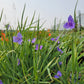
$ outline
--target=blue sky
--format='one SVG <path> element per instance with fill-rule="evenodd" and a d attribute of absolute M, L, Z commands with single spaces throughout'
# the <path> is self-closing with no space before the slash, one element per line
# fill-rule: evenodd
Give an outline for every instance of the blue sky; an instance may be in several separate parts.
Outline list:
<path fill-rule="evenodd" d="M 25 17 L 28 16 L 28 21 L 29 23 L 31 19 L 34 11 L 36 11 L 36 18 L 34 19 L 37 19 L 40 14 L 41 22 L 44 22 L 46 19 L 46 24 L 45 22 L 44 27 L 49 28 L 53 25 L 54 22 L 53 21 L 55 17 L 57 18 L 57 22 L 58 24 L 61 18 L 61 22 L 66 21 L 67 21 L 68 16 L 71 15 L 73 16 L 75 5 L 77 0 L 0 0 L 0 13 L 3 7 L 4 9 L 4 13 L 2 21 L 2 24 L 10 23 L 13 27 L 16 27 L 17 25 L 17 20 L 19 20 L 21 16 L 22 10 L 24 6 L 25 2 L 26 4 Z M 84 0 L 79 0 L 78 2 L 77 11 L 77 15 L 78 13 L 79 9 L 83 14 L 84 12 Z"/>

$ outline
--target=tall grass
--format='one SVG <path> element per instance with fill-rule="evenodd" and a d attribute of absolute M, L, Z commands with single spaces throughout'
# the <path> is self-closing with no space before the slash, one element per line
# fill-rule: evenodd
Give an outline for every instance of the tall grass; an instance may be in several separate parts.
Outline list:
<path fill-rule="evenodd" d="M 39 18 L 35 21 L 34 22 L 35 15 L 35 11 L 29 25 L 27 25 L 27 17 L 23 24 L 24 14 L 26 4 L 23 9 L 21 20 L 20 23 L 18 20 L 18 25 L 17 30 L 10 32 L 12 31 L 7 31 L 9 32 L 4 34 L 6 34 L 6 38 L 8 38 L 8 41 L 2 40 L 0 37 L 0 80 L 2 80 L 3 84 L 83 84 L 84 82 L 84 63 L 82 60 L 84 59 L 82 59 L 84 55 L 84 35 L 82 32 L 81 35 L 81 39 L 80 36 L 80 31 L 74 32 L 74 30 L 73 30 L 66 32 L 65 30 L 61 32 L 53 31 L 55 32 L 50 31 L 50 32 L 42 30 L 39 29 L 43 27 L 41 26 L 44 24 L 40 25 L 40 18 L 38 17 Z M 21 45 L 18 44 L 13 42 L 13 36 L 16 36 L 18 32 L 18 29 L 22 36 L 23 41 Z M 57 74 L 57 71 L 60 71 L 62 74 L 63 75 L 59 78 L 57 79 L 53 77 Z M 35 50 L 36 44 L 42 45 L 44 47 L 41 49 Z M 57 49 L 58 45 L 63 52 L 64 53 L 60 53 Z M 59 39 L 56 41 L 52 41 L 51 38 L 55 38 L 56 39 L 59 35 Z M 37 38 L 36 39 L 35 43 L 31 43 L 33 38 Z M 18 63 L 17 59 L 21 60 L 19 66 Z M 54 30 L 55 28 L 56 20 L 55 18 L 54 25 Z M 35 29 L 32 31 L 30 31 L 31 28 Z M 61 66 L 60 64 L 59 66 L 59 62 L 62 62 Z M 51 33 L 51 36 L 48 36 L 49 33 Z M 58 42 L 58 41 L 60 41 L 59 45 Z M 2 14 L 1 12 L 1 16 L 2 18 Z M 30 41 L 27 40 L 30 39 Z M 35 31 L 36 30 L 38 31 Z"/>

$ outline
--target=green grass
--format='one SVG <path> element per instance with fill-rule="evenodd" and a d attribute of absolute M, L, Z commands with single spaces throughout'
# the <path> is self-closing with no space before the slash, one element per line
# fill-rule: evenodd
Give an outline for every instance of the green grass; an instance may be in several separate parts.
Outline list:
<path fill-rule="evenodd" d="M 84 84 L 84 59 L 80 59 L 84 57 L 84 34 L 84 30 L 81 31 L 81 34 L 79 30 L 75 32 L 73 31 L 75 30 L 65 31 L 67 30 L 61 31 L 60 32 L 58 27 L 56 31 L 55 30 L 55 20 L 54 23 L 54 31 L 51 30 L 50 32 L 45 31 L 44 28 L 42 31 L 41 29 L 43 26 L 43 24 L 40 24 L 40 18 L 38 17 L 39 18 L 35 21 L 34 22 L 35 15 L 35 11 L 29 25 L 27 25 L 27 17 L 23 24 L 24 15 L 25 7 L 25 5 L 22 14 L 21 20 L 18 24 L 17 30 L 13 31 L 13 30 L 8 31 L 6 28 L 5 34 L 8 39 L 8 41 L 7 42 L 4 38 L 3 42 L 1 38 L 0 39 L 0 80 L 2 80 L 3 84 Z M 23 41 L 21 45 L 18 44 L 13 42 L 13 36 L 16 36 L 18 32 L 18 29 L 20 33 L 21 33 L 23 37 L 22 36 Z M 53 77 L 57 74 L 57 71 L 59 71 L 63 74 L 62 75 L 60 78 L 57 79 Z M 43 45 L 43 48 L 41 49 L 35 50 L 35 46 L 36 44 Z M 51 38 L 57 38 L 59 35 L 59 39 L 56 41 L 51 41 Z M 60 53 L 57 49 L 58 45 L 63 52 L 64 53 Z M 31 42 L 33 38 L 36 38 L 36 40 L 34 44 L 32 43 Z M 18 67 L 17 63 L 18 64 L 17 58 L 21 59 L 20 60 L 20 64 Z M 59 65 L 59 62 L 62 62 L 62 65 Z M 49 33 L 51 33 L 51 36 L 48 36 Z M 33 28 L 33 31 L 31 31 L 31 28 Z M 28 42 L 28 39 L 30 39 L 30 42 Z M 60 41 L 59 45 L 58 42 L 58 41 Z M 2 13 L 1 16 L 2 18 Z M 80 80 L 79 78 L 80 76 Z M 10 28 L 11 30 L 11 27 Z"/>

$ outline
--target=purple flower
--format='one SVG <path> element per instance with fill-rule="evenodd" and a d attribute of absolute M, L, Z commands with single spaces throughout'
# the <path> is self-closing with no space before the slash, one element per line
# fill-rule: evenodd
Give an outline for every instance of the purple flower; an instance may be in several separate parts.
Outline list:
<path fill-rule="evenodd" d="M 58 43 L 59 45 L 60 41 L 58 41 Z"/>
<path fill-rule="evenodd" d="M 62 65 L 62 62 L 59 62 L 59 65 Z"/>
<path fill-rule="evenodd" d="M 57 46 L 57 50 L 62 53 L 64 52 L 58 47 Z"/>
<path fill-rule="evenodd" d="M 63 74 L 59 71 L 58 70 L 57 74 L 60 78 L 62 75 Z"/>
<path fill-rule="evenodd" d="M 59 38 L 59 35 L 55 40 L 56 42 Z"/>
<path fill-rule="evenodd" d="M 63 53 L 63 51 L 61 49 L 61 53 Z"/>
<path fill-rule="evenodd" d="M 56 78 L 56 79 L 62 76 L 62 74 L 59 70 L 57 73 L 58 74 L 53 77 Z"/>
<path fill-rule="evenodd" d="M 21 36 L 20 32 L 16 35 L 18 36 L 13 36 L 13 42 L 15 42 L 21 45 L 21 44 L 23 40 L 22 39 L 22 34 Z"/>
<path fill-rule="evenodd" d="M 56 75 L 53 77 L 56 78 L 56 79 L 60 77 Z"/>
<path fill-rule="evenodd" d="M 54 41 L 54 38 L 51 38 L 52 41 Z"/>
<path fill-rule="evenodd" d="M 35 50 L 38 50 L 39 45 L 37 43 L 36 46 Z"/>
<path fill-rule="evenodd" d="M 37 43 L 36 46 L 35 50 L 38 50 L 39 49 L 39 45 Z M 41 44 L 40 46 L 40 50 L 41 50 L 43 46 Z"/>
<path fill-rule="evenodd" d="M 0 84 L 3 84 L 2 80 L 0 80 Z"/>
<path fill-rule="evenodd" d="M 41 44 L 40 46 L 40 50 L 41 50 L 43 46 Z"/>
<path fill-rule="evenodd" d="M 17 64 L 19 67 L 20 63 L 20 59 L 17 58 Z"/>
<path fill-rule="evenodd" d="M 71 15 L 68 17 L 68 23 L 67 21 L 64 25 L 64 28 L 68 29 L 68 28 L 72 29 L 75 28 L 75 23 Z"/>
<path fill-rule="evenodd" d="M 27 40 L 30 42 L 30 39 Z"/>
<path fill-rule="evenodd" d="M 35 43 L 36 39 L 37 38 L 33 38 L 31 42 L 34 43 Z"/>

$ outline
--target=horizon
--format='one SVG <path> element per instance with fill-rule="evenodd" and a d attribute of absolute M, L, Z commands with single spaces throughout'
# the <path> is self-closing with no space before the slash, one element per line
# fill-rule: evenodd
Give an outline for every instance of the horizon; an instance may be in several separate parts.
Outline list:
<path fill-rule="evenodd" d="M 28 0 L 13 0 L 15 1 L 7 0 L 2 0 L 4 1 L 0 1 L 0 13 L 3 7 L 4 9 L 3 13 L 2 22 L 0 24 L 1 25 L 0 29 L 2 29 L 3 25 L 4 25 L 9 23 L 13 28 L 14 26 L 14 30 L 17 26 L 17 21 L 19 20 L 20 22 L 22 12 L 23 10 L 24 5 L 26 2 L 26 7 L 24 17 L 25 15 L 24 19 L 25 21 L 25 19 L 28 15 L 28 24 L 29 24 L 32 18 L 34 12 L 36 9 L 36 13 L 35 20 L 37 19 L 40 14 L 41 24 L 45 21 L 46 21 L 44 25 L 45 28 L 47 29 L 51 28 L 54 24 L 54 19 L 56 16 L 56 23 L 57 25 L 60 21 L 60 19 L 62 24 L 65 21 L 67 21 L 68 16 L 71 15 L 73 16 L 75 5 L 77 0 L 72 1 L 74 0 L 66 1 L 68 0 L 62 0 L 62 4 L 61 1 L 56 0 L 50 1 L 52 0 L 45 0 L 47 1 L 43 0 L 42 1 L 40 0 L 35 0 L 37 1 L 33 0 L 32 1 Z M 84 13 L 84 8 L 83 4 L 84 0 L 82 1 L 78 1 L 77 12 L 77 17 L 80 9 L 81 13 Z"/>

